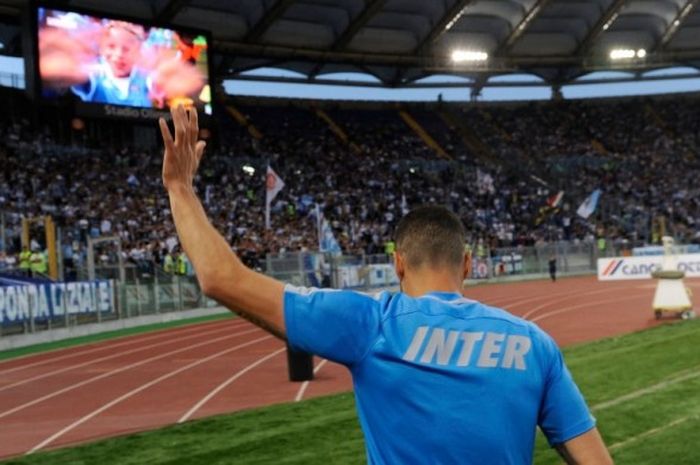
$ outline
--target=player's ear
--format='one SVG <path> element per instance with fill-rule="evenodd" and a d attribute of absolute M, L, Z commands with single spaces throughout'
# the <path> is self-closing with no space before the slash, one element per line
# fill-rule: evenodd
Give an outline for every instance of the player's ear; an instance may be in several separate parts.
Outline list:
<path fill-rule="evenodd" d="M 466 251 L 464 255 L 463 272 L 463 279 L 465 280 L 469 278 L 471 274 L 472 263 L 471 254 L 472 253 L 467 252 Z"/>
<path fill-rule="evenodd" d="M 398 251 L 395 251 L 393 254 L 394 265 L 396 274 L 400 281 L 403 280 L 405 273 L 405 263 L 404 259 Z"/>

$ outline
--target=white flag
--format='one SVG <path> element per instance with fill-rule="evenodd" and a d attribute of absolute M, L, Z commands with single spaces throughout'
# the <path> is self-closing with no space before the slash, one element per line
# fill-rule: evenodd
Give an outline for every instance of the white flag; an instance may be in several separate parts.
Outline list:
<path fill-rule="evenodd" d="M 284 188 L 285 184 L 281 178 L 277 174 L 270 166 L 267 167 L 266 182 L 266 203 L 271 203 L 278 193 Z"/>
<path fill-rule="evenodd" d="M 598 203 L 601 193 L 601 189 L 596 189 L 583 201 L 577 210 L 577 214 L 581 217 L 585 219 L 589 218 L 593 214 L 597 208 Z"/>
<path fill-rule="evenodd" d="M 284 187 L 286 185 L 276 172 L 269 166 L 267 167 L 266 182 L 266 198 L 265 221 L 266 230 L 270 228 L 270 207 L 273 200 Z"/>

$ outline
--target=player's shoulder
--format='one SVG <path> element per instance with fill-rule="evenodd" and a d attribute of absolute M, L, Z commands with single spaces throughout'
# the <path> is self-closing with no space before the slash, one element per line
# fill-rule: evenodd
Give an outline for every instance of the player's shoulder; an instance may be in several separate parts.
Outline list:
<path fill-rule="evenodd" d="M 391 293 L 383 291 L 372 293 L 346 289 L 307 287 L 296 286 L 291 284 L 285 284 L 285 293 L 298 297 L 318 299 L 332 299 L 339 304 L 346 304 L 350 305 L 354 304 L 375 305 L 385 306 L 388 301 L 391 297 Z"/>

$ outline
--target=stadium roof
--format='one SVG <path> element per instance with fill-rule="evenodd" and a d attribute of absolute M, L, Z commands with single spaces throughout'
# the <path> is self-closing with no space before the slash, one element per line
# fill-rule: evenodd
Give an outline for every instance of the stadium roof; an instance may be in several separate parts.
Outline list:
<path fill-rule="evenodd" d="M 51 3 L 62 8 L 75 7 L 213 31 L 215 53 L 213 60 L 218 75 L 223 78 L 241 77 L 239 73 L 261 67 L 277 67 L 301 73 L 300 81 L 311 82 L 325 74 L 341 72 L 368 73 L 378 78 L 385 86 L 405 86 L 431 74 L 453 74 L 470 77 L 482 85 L 493 74 L 533 73 L 553 85 L 563 84 L 591 71 L 621 69 L 640 71 L 678 65 L 700 68 L 700 0 L 252 0 L 123 0 L 115 1 L 64 0 Z M 487 61 L 456 63 L 450 59 L 455 48 L 489 53 Z M 29 0 L 0 0 L 0 15 L 15 17 L 29 4 Z M 609 53 L 614 48 L 646 51 L 646 56 L 611 62 Z M 10 25 L 0 28 L 0 42 L 12 42 Z"/>

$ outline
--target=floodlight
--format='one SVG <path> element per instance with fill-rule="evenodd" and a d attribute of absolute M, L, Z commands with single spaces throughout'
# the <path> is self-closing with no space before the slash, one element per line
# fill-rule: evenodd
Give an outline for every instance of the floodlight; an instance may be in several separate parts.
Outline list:
<path fill-rule="evenodd" d="M 610 59 L 614 60 L 629 59 L 633 58 L 638 54 L 632 49 L 613 49 L 610 53 Z"/>
<path fill-rule="evenodd" d="M 451 57 L 453 62 L 482 62 L 488 60 L 488 53 L 482 51 L 468 50 L 464 50 L 458 49 L 453 51 Z"/>

